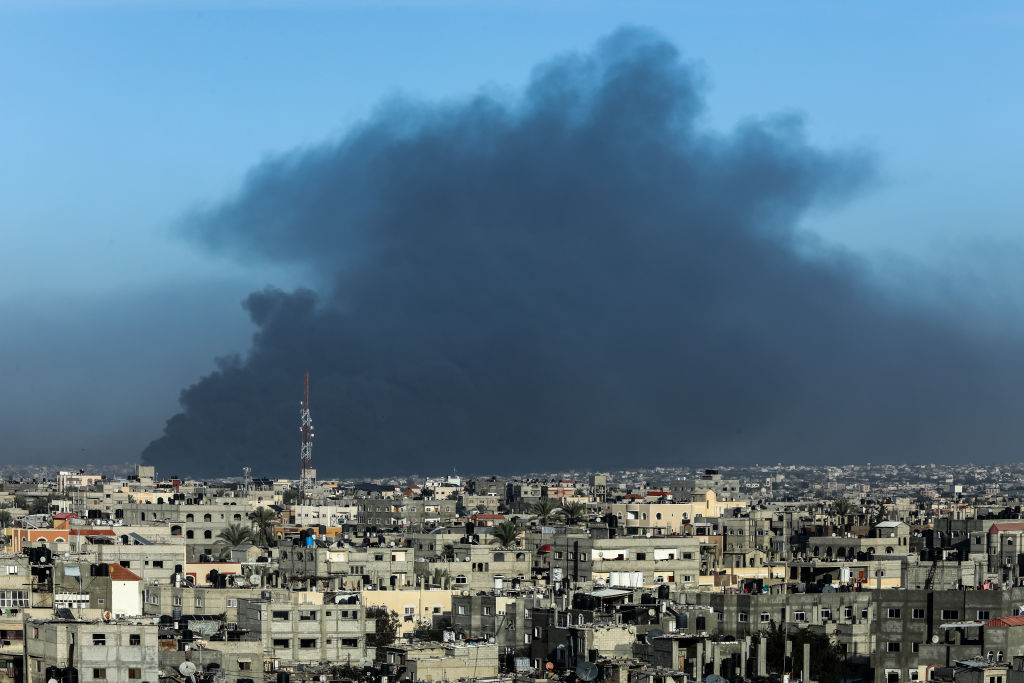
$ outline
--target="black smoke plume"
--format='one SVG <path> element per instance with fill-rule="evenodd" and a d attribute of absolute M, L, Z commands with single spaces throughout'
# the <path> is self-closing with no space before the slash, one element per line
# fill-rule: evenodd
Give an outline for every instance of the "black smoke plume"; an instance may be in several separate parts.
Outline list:
<path fill-rule="evenodd" d="M 842 200 L 873 179 L 872 159 L 857 151 L 824 151 L 809 145 L 795 117 L 750 121 L 725 134 L 702 125 L 703 78 L 665 39 L 631 28 L 604 39 L 591 53 L 567 55 L 540 66 L 519 96 L 484 95 L 456 104 L 389 103 L 341 139 L 281 156 L 255 167 L 236 196 L 189 219 L 188 230 L 205 247 L 248 261 L 301 265 L 317 275 L 313 289 L 288 293 L 270 287 L 244 302 L 257 328 L 251 349 L 182 392 L 182 410 L 143 454 L 145 461 L 185 474 L 238 474 L 245 463 L 266 474 L 297 474 L 301 373 L 311 371 L 317 466 L 321 473 L 342 476 L 408 472 L 549 470 L 722 462 L 1007 459 L 1015 456 L 1024 421 L 1014 419 L 1017 369 L 1008 353 L 971 338 L 949 313 L 910 304 L 912 298 L 872 285 L 866 262 L 817 241 L 796 227 L 809 208 Z"/>

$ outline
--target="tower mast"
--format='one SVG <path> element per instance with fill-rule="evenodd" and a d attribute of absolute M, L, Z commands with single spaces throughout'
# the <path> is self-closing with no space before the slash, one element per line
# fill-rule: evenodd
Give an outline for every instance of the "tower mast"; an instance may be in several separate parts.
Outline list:
<path fill-rule="evenodd" d="M 312 466 L 312 443 L 314 435 L 310 409 L 309 386 L 309 375 L 307 371 L 304 375 L 304 390 L 300 413 L 300 430 L 301 434 L 300 453 L 300 489 L 307 494 L 315 485 L 316 473 Z"/>

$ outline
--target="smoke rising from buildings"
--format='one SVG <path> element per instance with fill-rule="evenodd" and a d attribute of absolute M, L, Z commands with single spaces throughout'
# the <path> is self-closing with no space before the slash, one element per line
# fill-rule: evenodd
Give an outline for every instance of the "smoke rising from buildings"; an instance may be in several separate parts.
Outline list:
<path fill-rule="evenodd" d="M 626 28 L 602 40 L 590 53 L 566 55 L 539 66 L 522 94 L 484 94 L 459 103 L 390 102 L 342 138 L 265 161 L 253 169 L 235 196 L 188 217 L 187 234 L 206 248 L 249 262 L 296 264 L 314 273 L 311 289 L 287 292 L 270 287 L 244 302 L 256 328 L 251 348 L 181 393 L 181 408 L 143 456 L 166 472 L 237 475 L 244 463 L 260 474 L 297 474 L 302 372 L 311 371 L 316 466 L 322 474 L 352 475 L 418 471 L 514 471 L 668 463 L 982 459 L 1014 458 L 1023 430 L 1014 413 L 1020 366 L 1009 346 L 975 339 L 952 314 L 912 304 L 911 297 L 873 285 L 864 260 L 821 243 L 798 227 L 809 209 L 844 201 L 873 180 L 873 160 L 858 150 L 827 151 L 811 146 L 794 116 L 749 121 L 726 133 L 703 125 L 703 74 L 658 35 Z"/>

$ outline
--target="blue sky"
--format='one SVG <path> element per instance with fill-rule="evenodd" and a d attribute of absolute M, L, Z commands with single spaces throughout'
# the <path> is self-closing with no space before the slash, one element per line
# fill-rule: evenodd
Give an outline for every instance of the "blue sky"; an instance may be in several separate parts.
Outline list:
<path fill-rule="evenodd" d="M 38 424 L 87 409 L 87 418 L 39 457 L 123 458 L 156 436 L 180 389 L 213 367 L 214 356 L 245 351 L 250 328 L 238 302 L 253 287 L 302 284 L 304 274 L 212 258 L 176 236 L 173 226 L 185 212 L 233 192 L 250 166 L 269 155 L 337 136 L 395 92 L 429 99 L 461 98 L 482 88 L 513 90 L 525 82 L 533 66 L 554 54 L 586 48 L 623 23 L 655 27 L 705 68 L 710 88 L 707 122 L 725 130 L 746 117 L 796 112 L 806 116 L 811 140 L 826 146 L 866 146 L 880 159 L 880 183 L 849 206 L 811 214 L 805 226 L 832 241 L 881 259 L 910 260 L 924 269 L 963 269 L 977 276 L 982 298 L 1010 282 L 1022 237 L 1024 153 L 1021 43 L 1024 14 L 1018 3 L 620 2 L 7 2 L 0 2 L 0 222 L 0 350 L 0 369 L 10 389 L 0 403 L 0 431 L 10 435 L 8 459 L 26 452 Z"/>

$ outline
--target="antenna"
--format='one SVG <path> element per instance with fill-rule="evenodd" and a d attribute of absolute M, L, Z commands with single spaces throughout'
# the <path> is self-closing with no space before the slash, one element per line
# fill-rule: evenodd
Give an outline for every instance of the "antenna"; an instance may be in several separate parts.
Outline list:
<path fill-rule="evenodd" d="M 251 467 L 247 466 L 243 466 L 242 470 L 243 472 L 243 492 L 248 493 L 250 488 L 250 483 Z"/>
<path fill-rule="evenodd" d="M 300 413 L 300 430 L 301 434 L 300 451 L 300 490 L 308 495 L 315 483 L 315 471 L 312 466 L 312 442 L 314 435 L 310 410 L 309 387 L 309 374 L 307 371 L 304 375 L 304 390 Z"/>

